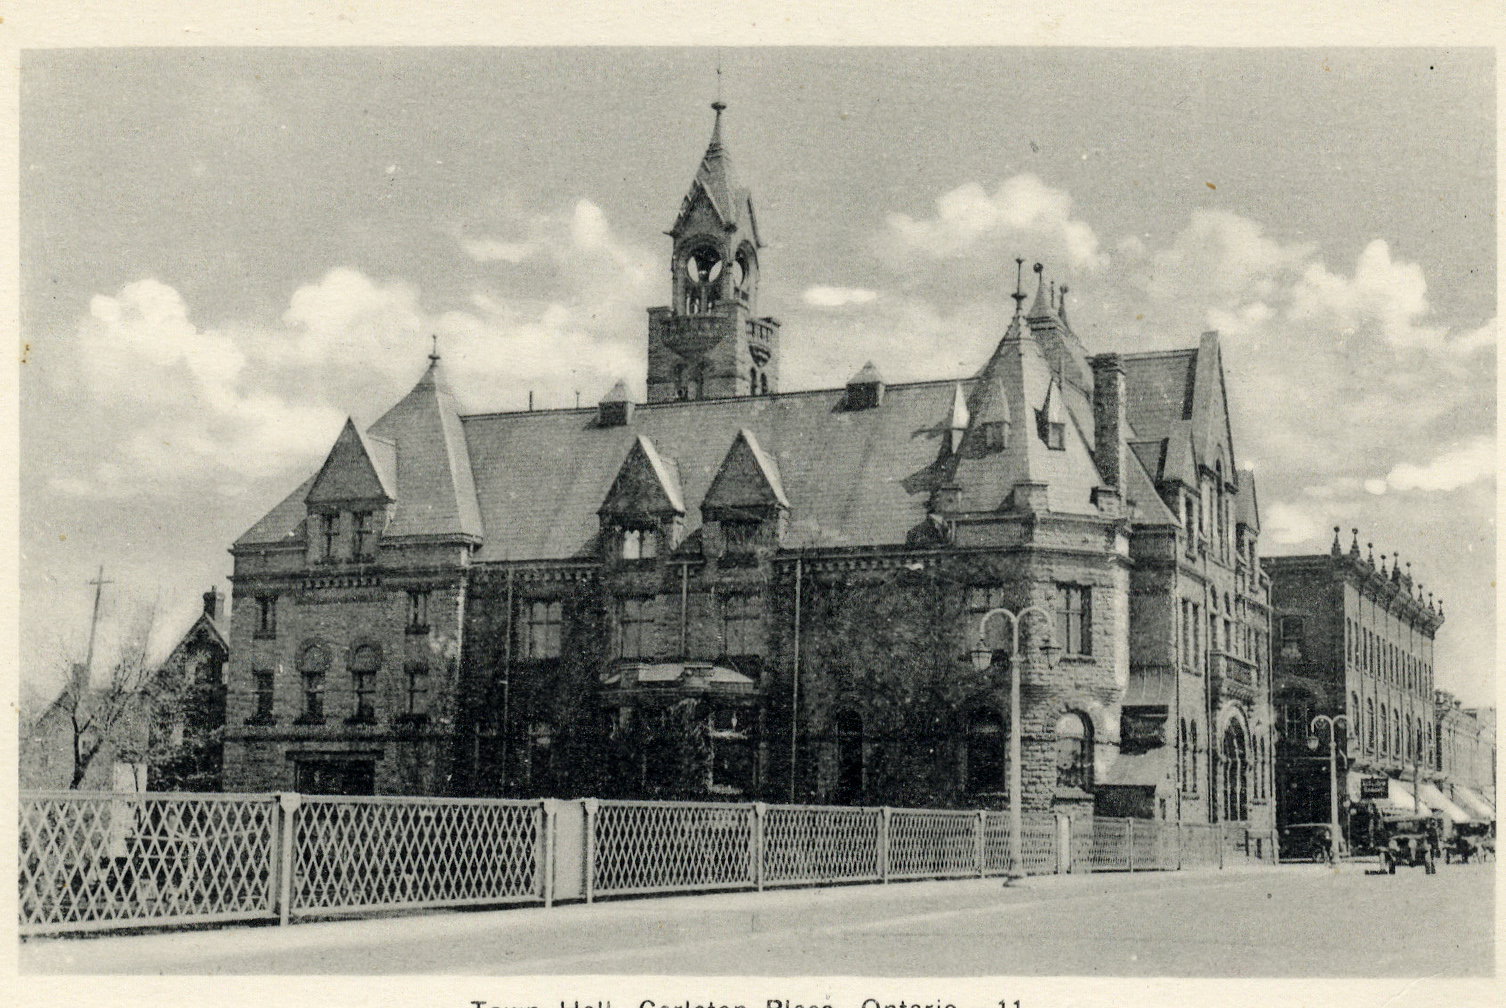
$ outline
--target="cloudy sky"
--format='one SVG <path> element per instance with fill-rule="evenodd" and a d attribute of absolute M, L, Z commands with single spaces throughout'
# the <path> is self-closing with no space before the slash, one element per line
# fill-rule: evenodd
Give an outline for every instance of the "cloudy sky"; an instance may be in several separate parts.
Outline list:
<path fill-rule="evenodd" d="M 752 185 L 765 240 L 761 307 L 782 320 L 785 389 L 837 386 L 871 358 L 890 381 L 966 375 L 978 367 L 1008 321 L 1017 255 L 1070 285 L 1069 315 L 1092 353 L 1191 346 L 1207 328 L 1222 333 L 1239 463 L 1258 472 L 1266 554 L 1326 551 L 1336 524 L 1402 560 L 1445 604 L 1436 678 L 1471 704 L 1493 701 L 1496 323 L 1494 65 L 1489 50 L 696 49 L 145 49 L 26 51 L 21 64 L 21 507 L 23 675 L 44 681 L 62 652 L 83 652 L 95 569 L 105 566 L 105 637 L 145 607 L 157 612 L 162 639 L 183 631 L 209 586 L 228 591 L 229 544 L 318 465 L 347 415 L 369 424 L 419 377 L 434 333 L 465 407 L 479 411 L 592 402 L 621 377 L 642 395 L 646 308 L 667 300 L 667 229 L 707 142 L 720 62 L 726 138 L 743 182 Z"/>

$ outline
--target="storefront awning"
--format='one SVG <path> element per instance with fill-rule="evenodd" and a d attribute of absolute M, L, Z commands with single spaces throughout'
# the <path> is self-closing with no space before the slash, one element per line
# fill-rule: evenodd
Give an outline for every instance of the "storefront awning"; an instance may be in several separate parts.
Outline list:
<path fill-rule="evenodd" d="M 1387 798 L 1372 800 L 1377 808 L 1384 812 L 1394 814 L 1416 814 L 1416 804 L 1405 786 L 1395 779 L 1387 778 Z M 1361 802 L 1361 788 L 1360 781 L 1367 775 L 1354 771 L 1349 771 L 1346 778 L 1346 787 L 1350 802 Z"/>
<path fill-rule="evenodd" d="M 1471 818 L 1483 821 L 1494 821 L 1496 817 L 1494 808 L 1489 802 L 1472 790 L 1462 785 L 1455 784 L 1453 789 L 1456 802 L 1466 808 L 1470 809 L 1474 814 Z"/>
<path fill-rule="evenodd" d="M 1442 794 L 1437 788 L 1428 782 L 1420 781 L 1417 788 L 1417 795 L 1422 804 L 1441 814 L 1451 822 L 1458 823 L 1474 820 L 1476 816 L 1465 810 Z"/>

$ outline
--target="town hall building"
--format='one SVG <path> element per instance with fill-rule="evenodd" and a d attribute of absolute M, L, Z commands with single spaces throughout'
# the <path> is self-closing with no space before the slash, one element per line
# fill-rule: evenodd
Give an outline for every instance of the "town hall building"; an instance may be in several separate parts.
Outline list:
<path fill-rule="evenodd" d="M 750 191 L 740 186 L 723 139 L 720 102 L 710 143 L 669 232 L 670 304 L 649 308 L 645 403 L 617 384 L 589 408 L 467 414 L 451 391 L 437 350 L 411 391 L 367 430 L 348 421 L 319 469 L 236 541 L 224 776 L 226 789 L 348 793 L 691 798 L 998 808 L 1008 802 L 1011 675 L 1020 676 L 1021 791 L 1025 811 L 1273 826 L 1268 584 L 1260 568 L 1254 478 L 1237 467 L 1217 334 L 1205 332 L 1193 347 L 1157 353 L 1090 355 L 1066 318 L 1066 300 L 1036 264 L 1033 297 L 1020 290 L 971 378 L 890 384 L 868 363 L 839 388 L 787 391 L 780 387 L 780 323 L 759 313 L 763 242 Z"/>

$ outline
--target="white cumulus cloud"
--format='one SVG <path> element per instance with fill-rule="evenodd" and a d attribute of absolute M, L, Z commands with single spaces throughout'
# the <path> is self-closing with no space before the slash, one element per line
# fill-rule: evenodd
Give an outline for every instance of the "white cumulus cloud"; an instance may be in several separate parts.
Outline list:
<path fill-rule="evenodd" d="M 806 289 L 801 299 L 808 305 L 831 308 L 873 302 L 878 296 L 878 292 L 870 289 L 826 286 L 813 286 Z"/>
<path fill-rule="evenodd" d="M 1400 463 L 1388 473 L 1385 482 L 1390 488 L 1400 491 L 1419 490 L 1429 492 L 1444 492 L 1454 490 L 1479 480 L 1493 477 L 1496 470 L 1497 453 L 1494 439 L 1487 436 L 1480 436 L 1437 456 L 1425 464 Z"/>

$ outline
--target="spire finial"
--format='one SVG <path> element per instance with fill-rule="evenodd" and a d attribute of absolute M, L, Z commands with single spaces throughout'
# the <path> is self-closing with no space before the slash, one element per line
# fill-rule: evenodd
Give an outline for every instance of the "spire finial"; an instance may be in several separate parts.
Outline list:
<path fill-rule="evenodd" d="M 1016 257 L 1017 269 L 1017 277 L 1016 290 L 1011 296 L 1016 302 L 1015 316 L 1017 317 L 1021 314 L 1026 296 L 1022 288 L 1022 276 L 1023 258 Z"/>
<path fill-rule="evenodd" d="M 1374 569 L 1375 567 L 1375 562 L 1373 550 L 1373 542 L 1367 542 L 1368 560 L 1369 565 Z"/>
<path fill-rule="evenodd" d="M 1348 555 L 1355 558 L 1359 557 L 1358 532 L 1357 528 L 1352 528 L 1352 540 Z"/>
<path fill-rule="evenodd" d="M 432 346 L 431 353 L 428 358 L 432 363 L 438 363 L 440 356 L 437 349 L 437 334 L 431 334 Z"/>
<path fill-rule="evenodd" d="M 1048 300 L 1046 285 L 1043 273 L 1044 267 L 1042 263 L 1038 262 L 1033 265 L 1033 270 L 1038 276 L 1038 287 L 1029 318 L 1034 318 L 1044 315 L 1049 316 L 1052 310 Z"/>
<path fill-rule="evenodd" d="M 1067 296 L 1069 289 L 1068 285 L 1064 283 L 1060 286 L 1060 293 L 1058 311 L 1058 316 L 1064 324 L 1067 320 L 1066 305 Z"/>
<path fill-rule="evenodd" d="M 1340 536 L 1341 526 L 1334 526 L 1334 539 L 1331 548 L 1331 554 L 1338 557 L 1341 553 Z"/>
<path fill-rule="evenodd" d="M 721 116 L 727 105 L 719 98 L 709 106 L 714 110 L 715 116 L 712 136 L 708 148 L 708 154 L 720 152 L 722 146 L 721 131 Z"/>

